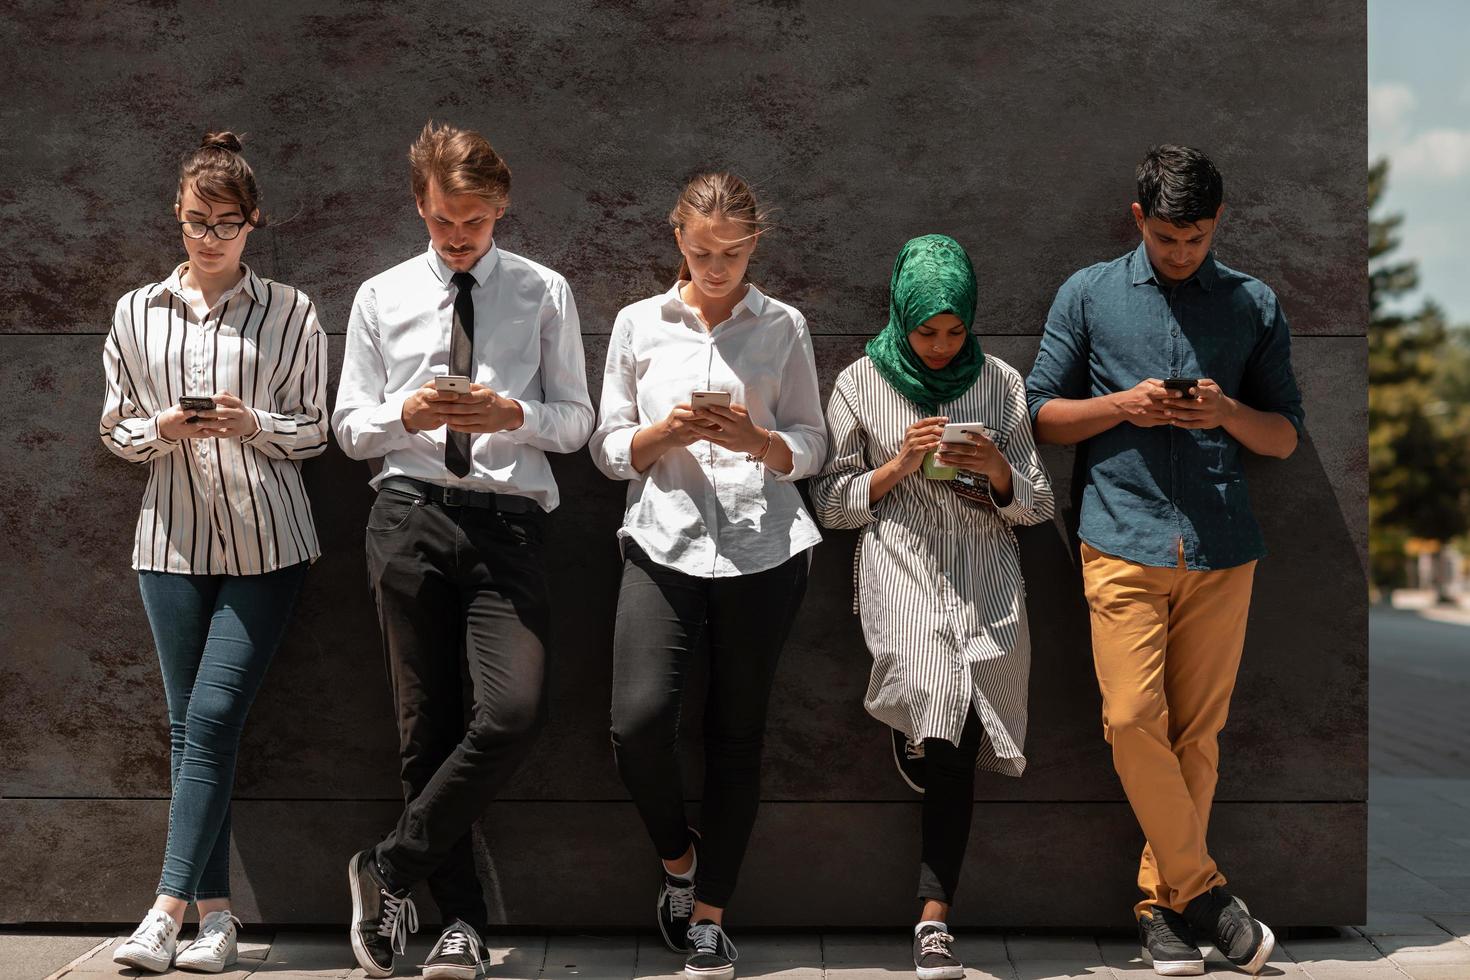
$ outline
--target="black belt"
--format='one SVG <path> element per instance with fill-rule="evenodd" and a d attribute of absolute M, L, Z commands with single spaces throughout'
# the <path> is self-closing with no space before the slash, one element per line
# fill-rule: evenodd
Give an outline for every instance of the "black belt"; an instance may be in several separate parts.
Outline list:
<path fill-rule="evenodd" d="M 544 513 L 536 502 L 526 497 L 521 496 L 443 486 L 403 476 L 392 476 L 383 480 L 378 487 L 380 491 L 387 490 L 450 507 L 468 507 L 512 514 Z"/>

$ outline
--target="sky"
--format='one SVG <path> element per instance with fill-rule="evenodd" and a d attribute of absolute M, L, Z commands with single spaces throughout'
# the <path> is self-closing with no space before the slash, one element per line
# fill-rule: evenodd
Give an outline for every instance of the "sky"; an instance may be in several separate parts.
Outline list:
<path fill-rule="evenodd" d="M 1418 260 L 1421 287 L 1410 303 L 1432 298 L 1445 309 L 1451 322 L 1470 326 L 1470 3 L 1465 0 L 1368 0 L 1369 160 L 1386 156 L 1392 161 L 1382 211 L 1403 214 L 1402 243 L 1394 258 Z"/>

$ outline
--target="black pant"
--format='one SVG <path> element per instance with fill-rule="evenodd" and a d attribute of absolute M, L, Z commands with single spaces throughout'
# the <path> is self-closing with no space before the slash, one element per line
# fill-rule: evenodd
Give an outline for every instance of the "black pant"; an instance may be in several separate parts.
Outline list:
<path fill-rule="evenodd" d="M 446 923 L 457 917 L 479 930 L 487 926 L 487 911 L 474 863 L 471 833 L 475 821 L 514 773 L 545 717 L 545 662 L 549 624 L 549 600 L 541 553 L 545 514 L 505 515 L 489 510 L 443 506 L 385 490 L 379 494 L 368 520 L 367 553 L 370 577 L 377 604 L 400 735 L 401 773 L 406 806 L 394 831 L 376 847 L 377 860 L 391 887 L 406 888 L 425 879 Z M 474 706 L 466 724 L 461 677 L 461 662 L 467 664 Z"/>
<path fill-rule="evenodd" d="M 672 860 L 686 853 L 690 840 L 676 746 L 683 685 L 693 652 L 702 636 L 707 637 L 710 656 L 709 685 L 705 713 L 705 786 L 701 810 L 702 836 L 695 897 L 717 908 L 728 906 L 758 810 L 760 766 L 768 703 L 779 655 L 805 591 L 809 557 L 804 553 L 771 570 L 737 577 L 707 579 L 687 575 L 655 563 L 634 543 L 628 540 L 616 621 L 612 700 L 612 739 L 619 770 L 662 860 Z"/>
<path fill-rule="evenodd" d="M 922 807 L 922 844 L 918 896 L 922 900 L 932 899 L 952 905 L 963 864 L 972 822 L 976 764 L 984 729 L 971 705 L 958 746 L 944 739 L 928 738 L 924 740 L 925 791 Z"/>

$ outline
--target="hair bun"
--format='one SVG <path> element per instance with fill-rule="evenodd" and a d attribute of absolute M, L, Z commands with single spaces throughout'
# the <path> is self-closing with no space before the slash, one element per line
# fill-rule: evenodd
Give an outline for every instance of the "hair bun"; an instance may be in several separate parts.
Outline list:
<path fill-rule="evenodd" d="M 239 153 L 243 148 L 241 138 L 231 131 L 207 132 L 200 145 L 200 149 L 213 148 L 218 148 L 234 153 Z"/>

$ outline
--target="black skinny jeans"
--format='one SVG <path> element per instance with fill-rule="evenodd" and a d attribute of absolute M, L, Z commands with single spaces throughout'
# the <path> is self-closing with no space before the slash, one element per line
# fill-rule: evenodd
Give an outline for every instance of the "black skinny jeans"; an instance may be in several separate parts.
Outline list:
<path fill-rule="evenodd" d="M 922 842 L 918 898 L 952 904 L 961 873 L 972 822 L 976 764 L 984 729 L 971 705 L 957 746 L 943 739 L 925 738 L 925 790 L 922 808 Z"/>
<path fill-rule="evenodd" d="M 544 675 L 550 612 L 541 548 L 545 514 L 503 515 L 491 510 L 442 506 L 386 490 L 380 492 L 368 520 L 367 558 L 379 616 L 400 735 L 401 775 L 406 805 L 394 831 L 376 847 L 377 860 L 391 887 L 406 888 L 425 880 L 446 924 L 458 917 L 480 931 L 487 927 L 487 911 L 473 856 L 472 827 L 522 761 L 546 715 Z M 467 663 L 473 698 L 472 712 L 465 718 L 460 664 Z"/>
<path fill-rule="evenodd" d="M 619 772 L 639 811 L 660 858 L 670 861 L 683 855 L 691 843 L 677 751 L 682 686 L 700 637 L 707 637 L 710 656 L 709 684 L 705 713 L 705 782 L 701 812 L 702 836 L 695 887 L 696 898 L 719 909 L 728 906 L 755 820 L 760 794 L 760 766 L 769 697 L 780 653 L 805 591 L 809 558 L 805 552 L 766 572 L 706 580 L 656 564 L 631 540 L 625 542 L 625 562 L 616 621 L 612 694 L 612 738 Z"/>

